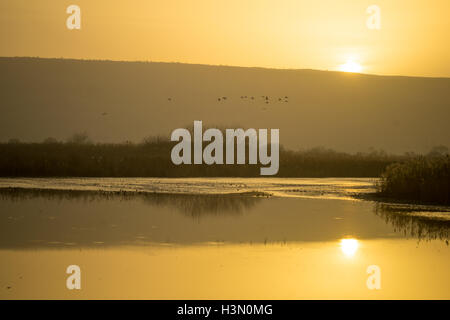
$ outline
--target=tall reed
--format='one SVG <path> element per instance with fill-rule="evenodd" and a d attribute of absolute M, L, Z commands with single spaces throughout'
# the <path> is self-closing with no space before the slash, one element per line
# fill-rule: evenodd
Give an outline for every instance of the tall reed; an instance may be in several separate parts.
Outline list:
<path fill-rule="evenodd" d="M 389 165 L 384 172 L 378 185 L 378 190 L 379 194 L 385 197 L 400 199 L 449 205 L 450 203 L 450 158 L 448 154 L 447 155 L 429 156 L 421 156 L 415 157 L 406 161 Z"/>

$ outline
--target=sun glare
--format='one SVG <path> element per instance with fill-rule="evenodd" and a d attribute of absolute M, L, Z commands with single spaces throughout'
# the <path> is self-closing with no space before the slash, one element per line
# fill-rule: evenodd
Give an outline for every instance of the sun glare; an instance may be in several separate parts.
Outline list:
<path fill-rule="evenodd" d="M 351 238 L 349 239 L 341 239 L 340 242 L 341 249 L 344 254 L 348 257 L 353 257 L 355 254 L 359 246 L 358 240 L 356 239 Z"/>
<path fill-rule="evenodd" d="M 352 60 L 348 60 L 346 63 L 339 66 L 339 70 L 344 72 L 348 72 L 359 73 L 362 71 L 362 66 L 358 63 Z"/>

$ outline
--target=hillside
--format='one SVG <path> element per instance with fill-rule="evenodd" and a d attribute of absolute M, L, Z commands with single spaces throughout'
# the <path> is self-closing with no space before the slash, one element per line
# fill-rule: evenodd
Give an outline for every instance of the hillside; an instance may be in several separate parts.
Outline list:
<path fill-rule="evenodd" d="M 194 120 L 203 120 L 205 125 L 235 127 L 280 128 L 280 143 L 291 149 L 323 146 L 346 152 L 366 151 L 371 147 L 397 153 L 408 151 L 426 152 L 435 145 L 450 145 L 450 78 L 432 78 L 380 76 L 309 70 L 288 70 L 165 63 L 94 61 L 28 58 L 0 58 L 0 142 L 15 138 L 24 141 L 41 141 L 46 138 L 66 139 L 74 133 L 86 131 L 94 141 L 105 142 L 140 141 L 146 136 L 159 134 L 168 135 L 175 128 L 191 126 Z"/>

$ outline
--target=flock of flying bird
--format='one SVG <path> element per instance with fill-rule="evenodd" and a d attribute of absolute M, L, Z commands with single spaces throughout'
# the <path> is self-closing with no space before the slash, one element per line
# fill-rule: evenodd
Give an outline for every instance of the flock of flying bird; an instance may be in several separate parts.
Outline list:
<path fill-rule="evenodd" d="M 269 104 L 271 100 L 270 100 L 269 96 L 262 95 L 261 97 L 263 101 L 263 103 L 268 104 Z M 288 96 L 283 96 L 285 97 L 280 97 L 275 101 L 286 103 L 288 103 Z M 246 100 L 248 99 L 254 101 L 256 97 L 252 96 L 240 96 L 241 101 L 242 100 Z M 226 96 L 224 96 L 217 98 L 217 100 L 218 102 L 225 101 L 228 99 Z M 169 97 L 166 99 L 170 102 L 172 102 L 174 100 L 170 97 Z M 107 114 L 109 113 L 104 112 L 100 115 L 105 116 L 109 115 Z M 263 110 L 266 110 L 266 108 L 263 108 Z"/>
<path fill-rule="evenodd" d="M 268 104 L 270 103 L 270 99 L 269 96 L 266 96 L 264 95 L 260 97 L 262 98 L 264 103 Z M 278 98 L 278 102 L 281 102 L 288 103 L 288 96 L 283 96 L 285 97 L 280 97 Z M 249 99 L 251 100 L 255 100 L 255 97 L 253 96 L 247 97 L 249 96 L 241 96 L 240 98 L 241 100 L 245 100 Z M 227 100 L 227 97 L 225 96 L 223 97 L 219 97 L 218 99 L 219 103 L 221 101 Z"/>
<path fill-rule="evenodd" d="M 288 103 L 288 96 L 283 96 L 285 97 L 278 97 L 277 101 L 283 103 Z M 261 97 L 263 101 L 263 103 L 268 104 L 269 104 L 271 100 L 270 100 L 269 96 L 262 95 Z M 246 100 L 248 99 L 252 101 L 255 101 L 255 97 L 253 96 L 240 96 L 241 101 L 242 100 Z M 228 98 L 225 96 L 221 96 L 223 97 L 218 97 L 217 100 L 219 102 L 223 102 L 227 100 Z M 169 102 L 173 101 L 173 100 L 170 96 L 168 99 Z M 263 107 L 262 110 L 267 110 L 267 108 Z"/>
<path fill-rule="evenodd" d="M 285 97 L 279 97 L 276 101 L 284 103 L 288 103 L 288 96 L 283 96 Z M 271 100 L 270 100 L 269 96 L 262 95 L 261 97 L 263 101 L 263 103 L 268 104 L 269 104 Z M 252 96 L 240 96 L 241 101 L 242 100 L 246 100 L 248 99 L 254 101 L 256 97 Z M 219 102 L 228 100 L 226 96 L 224 96 L 217 98 L 218 103 Z M 170 103 L 171 102 L 173 101 L 172 97 L 168 97 L 167 99 Z M 108 114 L 107 112 L 104 112 L 100 115 L 105 116 L 109 115 Z M 265 108 L 263 108 L 263 110 L 268 110 Z"/>
<path fill-rule="evenodd" d="M 276 100 L 279 102 L 289 103 L 288 102 L 288 96 L 283 96 L 285 97 L 280 97 Z M 260 97 L 263 99 L 264 104 L 268 104 L 270 103 L 270 99 L 269 96 L 266 96 L 264 95 Z M 241 96 L 240 99 L 242 100 L 246 100 L 248 99 L 254 101 L 256 97 L 252 96 Z M 223 97 L 218 97 L 217 100 L 219 102 L 228 100 L 226 96 L 221 96 Z M 170 98 L 169 96 L 168 101 L 171 102 L 172 100 L 171 96 Z"/>

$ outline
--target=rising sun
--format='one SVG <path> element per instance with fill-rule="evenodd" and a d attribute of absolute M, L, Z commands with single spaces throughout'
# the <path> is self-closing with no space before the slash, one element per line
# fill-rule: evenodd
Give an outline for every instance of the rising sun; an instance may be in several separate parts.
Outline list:
<path fill-rule="evenodd" d="M 362 71 L 362 66 L 358 63 L 352 60 L 348 60 L 345 64 L 341 64 L 339 67 L 339 70 L 344 72 L 348 72 L 359 73 Z"/>

